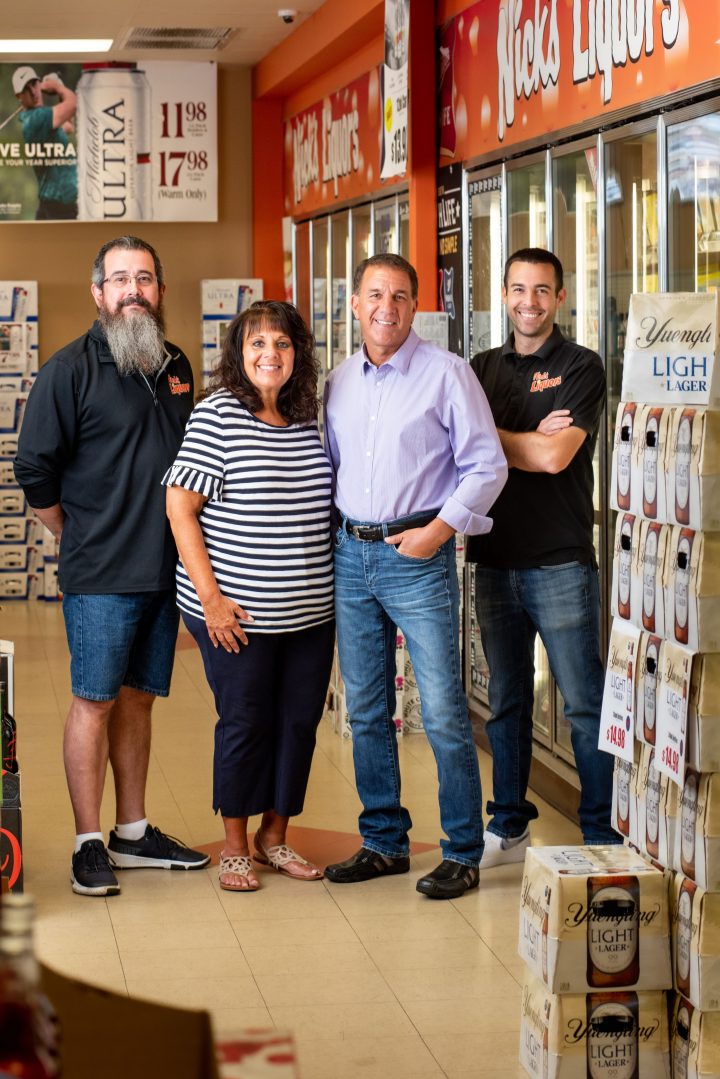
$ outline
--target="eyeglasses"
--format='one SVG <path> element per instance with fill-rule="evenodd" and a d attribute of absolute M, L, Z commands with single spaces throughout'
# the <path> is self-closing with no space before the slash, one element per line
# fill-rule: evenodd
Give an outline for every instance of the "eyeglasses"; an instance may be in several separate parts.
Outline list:
<path fill-rule="evenodd" d="M 108 283 L 117 288 L 124 288 L 128 286 L 134 280 L 139 288 L 148 288 L 155 284 L 157 279 L 152 273 L 143 271 L 133 275 L 128 273 L 119 271 L 102 280 L 101 285 Z"/>

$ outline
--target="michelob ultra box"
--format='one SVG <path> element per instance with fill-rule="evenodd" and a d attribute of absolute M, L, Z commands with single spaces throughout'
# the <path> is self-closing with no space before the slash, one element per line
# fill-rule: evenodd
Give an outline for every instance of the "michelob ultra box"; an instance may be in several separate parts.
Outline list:
<path fill-rule="evenodd" d="M 611 599 L 611 612 L 613 616 L 629 621 L 641 627 L 641 589 L 637 565 L 641 523 L 639 518 L 629 513 L 620 513 L 617 518 L 615 536 Z"/>
<path fill-rule="evenodd" d="M 695 1008 L 690 1001 L 678 994 L 675 998 L 671 1028 L 671 1054 L 673 1079 L 716 1079 L 720 1074 L 720 1012 L 712 1011 L 705 1012 Z"/>
<path fill-rule="evenodd" d="M 611 469 L 610 504 L 612 508 L 621 512 L 640 513 L 641 507 L 641 500 L 638 482 L 636 461 L 637 455 L 637 444 L 640 427 L 639 423 L 641 407 L 634 402 L 621 401 L 617 408 Z"/>
<path fill-rule="evenodd" d="M 720 891 L 720 773 L 699 773 L 691 768 L 687 768 L 680 798 L 679 815 L 679 825 L 676 830 L 673 868 L 679 871 L 702 887 L 711 891 Z"/>
<path fill-rule="evenodd" d="M 720 529 L 720 411 L 696 407 L 687 406 L 674 408 L 668 447 L 667 518 L 669 522 L 694 529 L 711 531 Z"/>
<path fill-rule="evenodd" d="M 640 624 L 643 629 L 660 637 L 665 636 L 665 594 L 664 590 L 665 568 L 671 530 L 670 526 L 656 522 L 641 519 L 635 573 L 631 583 L 632 590 L 634 581 L 635 595 L 639 596 L 638 604 L 640 608 Z"/>
<path fill-rule="evenodd" d="M 554 993 L 580 993 L 636 989 L 667 989 L 672 983 L 669 937 L 669 905 L 665 874 L 624 845 L 565 847 L 532 847 L 526 852 L 519 919 L 519 954 L 530 969 Z"/>
<path fill-rule="evenodd" d="M 527 977 L 523 986 L 520 1031 L 520 1063 L 529 1075 L 538 1079 L 583 1079 L 599 1076 L 658 1079 L 670 1076 L 668 1008 L 666 994 L 658 991 L 601 992 L 555 995 L 538 979 Z"/>
<path fill-rule="evenodd" d="M 658 404 L 691 404 L 710 405 L 720 403 L 720 386 L 716 371 L 715 356 L 718 350 L 718 295 L 714 292 L 701 293 L 634 293 L 630 299 L 623 369 L 622 401 L 652 402 Z"/>
<path fill-rule="evenodd" d="M 640 636 L 637 655 L 637 663 L 635 725 L 635 738 L 641 742 L 654 746 L 656 739 L 656 724 L 658 700 L 659 677 L 662 666 L 662 658 L 664 642 L 660 636 L 652 633 L 643 632 Z"/>
<path fill-rule="evenodd" d="M 720 1011 L 720 894 L 706 891 L 682 874 L 676 874 L 673 886 L 672 923 L 674 982 L 676 990 L 688 999 L 694 1007 L 706 1011 Z"/>
<path fill-rule="evenodd" d="M 614 761 L 612 803 L 611 810 L 611 826 L 631 843 L 640 849 L 637 803 L 637 787 L 640 758 L 640 744 L 634 746 L 634 759 L 632 763 L 622 758 L 615 756 Z"/>
<path fill-rule="evenodd" d="M 673 857 L 678 809 L 678 789 L 668 776 L 658 771 L 655 766 L 655 747 L 643 744 L 637 779 L 637 815 L 639 838 L 638 846 L 641 852 L 654 861 L 665 867 L 671 867 Z"/>
<path fill-rule="evenodd" d="M 665 596 L 666 637 L 695 651 L 709 652 L 720 651 L 720 533 L 700 532 L 677 525 L 672 528 L 666 560 L 664 588 Z"/>

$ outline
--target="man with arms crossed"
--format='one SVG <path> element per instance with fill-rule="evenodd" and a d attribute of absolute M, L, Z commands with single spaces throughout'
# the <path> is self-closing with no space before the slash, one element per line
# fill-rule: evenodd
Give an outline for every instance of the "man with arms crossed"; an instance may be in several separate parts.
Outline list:
<path fill-rule="evenodd" d="M 454 532 L 484 533 L 491 527 L 487 513 L 506 480 L 507 469 L 487 402 L 469 367 L 462 359 L 420 339 L 411 328 L 419 294 L 415 269 L 398 255 L 385 254 L 366 259 L 355 271 L 351 308 L 362 329 L 364 347 L 331 373 L 325 388 L 326 443 L 336 476 L 336 506 L 342 521 L 336 535 L 335 566 L 338 646 L 351 723 L 356 781 L 363 809 L 359 819 L 362 847 L 348 861 L 327 867 L 326 876 L 335 883 L 352 883 L 409 870 L 410 815 L 401 802 L 399 762 L 394 724 L 396 625 L 405 636 L 420 690 L 424 726 L 437 762 L 441 821 L 445 834 L 442 864 L 417 882 L 417 890 L 434 899 L 454 898 L 477 886 L 483 845 L 482 802 L 477 757 L 461 681 L 458 635 L 459 594 L 455 558 Z"/>
<path fill-rule="evenodd" d="M 585 843 L 612 843 L 620 840 L 610 825 L 613 757 L 597 749 L 604 676 L 599 643 L 599 584 L 593 542 L 593 453 L 605 398 L 605 373 L 599 355 L 565 338 L 553 320 L 566 297 L 560 260 L 542 248 L 517 250 L 506 263 L 502 296 L 513 331 L 503 346 L 474 356 L 471 364 L 487 395 L 510 468 L 508 483 L 492 510 L 493 530 L 487 535 L 469 537 L 467 556 L 476 566 L 476 604 L 482 642 L 490 672 L 489 693 L 491 716 L 486 728 L 493 752 L 493 800 L 486 806 L 490 816 L 481 868 L 522 861 L 529 842 L 528 823 L 539 814 L 526 797 L 531 762 L 535 639 L 539 632 L 564 701 L 581 786 L 580 823 Z"/>
<path fill-rule="evenodd" d="M 102 897 L 120 892 L 113 867 L 202 868 L 210 857 L 187 848 L 147 822 L 144 798 L 150 751 L 151 711 L 155 696 L 168 696 L 178 625 L 174 583 L 176 552 L 165 513 L 162 477 L 176 457 L 192 405 L 192 371 L 184 353 L 164 339 L 162 300 L 165 289 L 163 268 L 153 247 L 136 237 L 124 236 L 103 245 L 93 265 L 91 291 L 97 307 L 97 320 L 86 334 L 56 353 L 40 371 L 28 399 L 15 464 L 16 475 L 35 513 L 60 541 L 59 581 L 71 659 L 72 703 L 64 731 L 64 761 L 77 832 L 70 876 L 75 893 Z M 100 809 L 108 757 L 114 774 L 117 823 L 106 848 L 100 828 Z"/>

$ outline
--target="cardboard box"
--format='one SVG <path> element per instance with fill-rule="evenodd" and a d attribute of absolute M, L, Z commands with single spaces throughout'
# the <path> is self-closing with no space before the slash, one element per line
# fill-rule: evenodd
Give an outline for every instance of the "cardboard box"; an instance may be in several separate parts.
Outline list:
<path fill-rule="evenodd" d="M 692 661 L 690 690 L 689 694 L 686 763 L 698 772 L 720 772 L 720 655 L 716 653 L 694 654 Z"/>
<path fill-rule="evenodd" d="M 657 635 L 650 633 L 641 633 L 638 646 L 635 722 L 635 740 L 651 745 L 655 744 L 659 678 L 662 664 L 663 640 Z"/>
<path fill-rule="evenodd" d="M 11 891 L 22 892 L 24 883 L 22 841 L 22 810 L 18 807 L 1 807 L 0 812 L 0 874 L 2 878 L 2 888 Z"/>
<path fill-rule="evenodd" d="M 539 1079 L 586 1079 L 597 1076 L 643 1076 L 659 1079 L 670 1074 L 669 1038 L 667 994 L 657 991 L 554 995 L 537 979 L 527 978 L 523 987 L 520 1033 L 520 1063 L 528 1074 Z"/>
<path fill-rule="evenodd" d="M 631 579 L 631 586 L 639 596 L 640 620 L 643 629 L 660 637 L 665 636 L 666 628 L 664 579 L 667 555 L 671 533 L 671 526 L 641 519 L 638 543 L 635 583 Z"/>
<path fill-rule="evenodd" d="M 519 917 L 519 954 L 528 966 L 554 993 L 581 993 L 620 989 L 667 989 L 672 983 L 668 894 L 665 874 L 624 845 L 597 847 L 530 847 L 526 853 Z"/>
<path fill-rule="evenodd" d="M 668 441 L 673 409 L 650 404 L 638 407 L 637 422 L 637 436 L 635 440 L 632 467 L 632 478 L 633 490 L 637 492 L 636 511 L 646 519 L 660 523 L 668 523 L 667 486 L 667 463 Z"/>
<path fill-rule="evenodd" d="M 667 776 L 659 772 L 655 766 L 655 750 L 653 746 L 643 744 L 637 780 L 637 811 L 639 838 L 638 846 L 641 852 L 652 860 L 666 868 L 671 867 L 673 858 L 677 812 L 668 812 L 668 801 L 676 806 L 676 801 L 670 791 L 677 789 Z"/>
<path fill-rule="evenodd" d="M 671 524 L 677 524 L 697 530 L 711 531 L 720 529 L 720 411 L 693 407 L 678 407 L 673 410 L 673 419 L 668 448 L 667 519 Z"/>
<path fill-rule="evenodd" d="M 703 774 L 687 768 L 679 805 L 680 821 L 676 833 L 673 868 L 688 876 L 703 888 L 712 891 L 720 890 L 720 773 Z"/>
<path fill-rule="evenodd" d="M 13 390 L 8 391 L 0 389 L 0 430 L 7 433 L 19 433 L 28 396 L 28 393 L 19 393 Z"/>
<path fill-rule="evenodd" d="M 604 682 L 598 744 L 601 749 L 623 757 L 632 761 L 636 704 L 636 694 L 640 632 L 636 626 L 615 617 L 612 624 Z"/>
<path fill-rule="evenodd" d="M 28 569 L 29 547 L 25 544 L 18 544 L 4 543 L 0 542 L 0 570 L 24 570 Z"/>
<path fill-rule="evenodd" d="M 614 829 L 637 847 L 640 848 L 637 803 L 637 788 L 640 757 L 640 746 L 636 745 L 634 762 L 630 762 L 618 757 L 614 758 L 612 805 L 611 810 L 611 824 Z"/>
<path fill-rule="evenodd" d="M 650 402 L 660 405 L 675 404 L 713 405 L 720 402 L 720 386 L 715 359 L 718 349 L 718 295 L 714 292 L 700 293 L 635 293 L 630 297 L 621 395 L 623 401 Z"/>
<path fill-rule="evenodd" d="M 675 988 L 691 1002 L 695 1008 L 705 1011 L 720 1011 L 720 894 L 706 891 L 688 878 L 676 873 L 673 889 L 672 921 L 674 978 Z"/>
<path fill-rule="evenodd" d="M 31 523 L 29 519 L 25 517 L 0 517 L 0 543 L 8 543 L 25 544 L 29 543 L 30 527 Z"/>
<path fill-rule="evenodd" d="M 0 515 L 26 516 L 26 506 L 24 493 L 18 487 L 6 487 L 0 488 Z"/>
<path fill-rule="evenodd" d="M 676 993 L 671 1026 L 671 1051 L 673 1079 L 716 1079 L 720 1073 L 720 1012 L 704 1012 L 694 1008 L 691 1002 Z"/>
<path fill-rule="evenodd" d="M 637 443 L 639 432 L 639 407 L 636 403 L 620 401 L 616 415 L 611 471 L 610 506 L 620 512 L 640 513 L 641 501 L 636 469 L 633 463 L 637 456 Z"/>
<path fill-rule="evenodd" d="M 249 1030 L 227 1040 L 223 1039 L 216 1044 L 216 1055 L 221 1079 L 299 1079 L 298 1064 L 292 1035 L 288 1032 L 272 1028 L 268 1030 Z"/>
<path fill-rule="evenodd" d="M 27 571 L 0 570 L 0 599 L 7 601 L 12 600 L 27 599 L 28 595 L 29 577 Z"/>
<path fill-rule="evenodd" d="M 695 651 L 708 652 L 720 652 L 720 533 L 697 532 L 680 526 L 673 526 L 666 559 L 665 582 L 665 595 L 666 637 Z"/>
<path fill-rule="evenodd" d="M 0 431 L 0 457 L 5 458 L 13 458 L 16 456 L 18 447 L 18 437 L 17 433 Z"/>
<path fill-rule="evenodd" d="M 641 627 L 642 587 L 638 575 L 638 553 L 640 538 L 640 519 L 629 513 L 620 513 L 617 518 L 615 535 L 611 598 L 611 612 L 613 616 L 627 620 Z"/>

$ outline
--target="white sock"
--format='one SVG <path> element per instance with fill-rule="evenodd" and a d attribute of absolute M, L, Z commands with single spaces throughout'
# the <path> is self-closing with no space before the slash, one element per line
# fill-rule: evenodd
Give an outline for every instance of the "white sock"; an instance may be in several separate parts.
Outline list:
<path fill-rule="evenodd" d="M 76 835 L 75 840 L 75 852 L 79 851 L 83 843 L 89 840 L 97 839 L 104 843 L 103 834 L 100 832 L 92 832 L 88 833 L 81 833 Z"/>
<path fill-rule="evenodd" d="M 138 821 L 122 824 L 116 824 L 115 831 L 118 837 L 125 840 L 138 840 L 144 837 L 148 824 L 147 817 Z"/>

